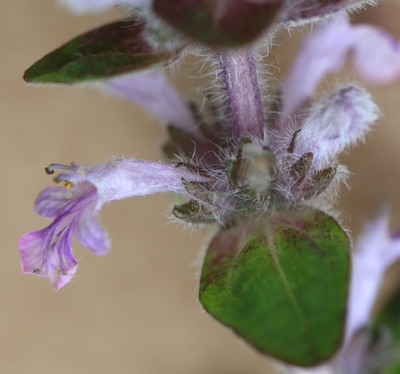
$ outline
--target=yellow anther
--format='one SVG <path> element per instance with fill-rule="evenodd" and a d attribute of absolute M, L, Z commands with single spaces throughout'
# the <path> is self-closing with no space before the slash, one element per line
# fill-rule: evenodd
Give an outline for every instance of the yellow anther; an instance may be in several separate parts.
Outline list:
<path fill-rule="evenodd" d="M 68 189 L 71 188 L 72 188 L 73 184 L 71 182 L 67 181 L 66 183 L 65 181 L 65 186 L 64 187 Z"/>

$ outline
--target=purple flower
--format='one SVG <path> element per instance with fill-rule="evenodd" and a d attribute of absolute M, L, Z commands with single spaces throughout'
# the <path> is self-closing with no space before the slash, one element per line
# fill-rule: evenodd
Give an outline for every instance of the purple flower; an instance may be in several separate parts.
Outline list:
<path fill-rule="evenodd" d="M 400 44 L 384 31 L 365 25 L 352 26 L 342 13 L 318 27 L 306 40 L 287 78 L 284 92 L 266 96 L 261 72 L 262 56 L 257 53 L 256 46 L 228 50 L 221 48 L 208 56 L 214 61 L 215 73 L 214 91 L 208 95 L 203 118 L 194 105 L 187 105 L 159 71 L 153 70 L 110 78 L 103 64 L 96 65 L 96 75 L 88 62 L 105 56 L 85 56 L 92 35 L 102 54 L 110 54 L 110 62 L 119 53 L 126 57 L 128 62 L 118 73 L 168 64 L 179 58 L 183 48 L 196 40 L 214 47 L 231 47 L 247 43 L 263 32 L 270 21 L 290 24 L 336 12 L 343 8 L 366 4 L 361 0 L 246 0 L 222 1 L 215 7 L 207 0 L 120 0 L 85 1 L 61 0 L 77 11 L 100 10 L 116 3 L 138 11 L 133 30 L 118 22 L 86 34 L 60 49 L 68 58 L 59 67 L 57 58 L 47 56 L 26 75 L 31 78 L 43 68 L 43 81 L 59 73 L 68 82 L 72 62 L 76 62 L 86 78 L 86 65 L 95 78 L 108 78 L 98 83 L 103 87 L 144 106 L 168 124 L 169 141 L 163 147 L 169 163 L 119 159 L 93 166 L 52 164 L 45 170 L 49 174 L 61 170 L 54 180 L 65 185 L 45 188 L 36 200 L 35 209 L 38 214 L 54 220 L 46 228 L 25 234 L 19 241 L 23 272 L 50 278 L 53 288 L 58 290 L 71 280 L 77 269 L 77 262 L 72 251 L 72 236 L 98 256 L 109 252 L 110 242 L 97 217 L 102 205 L 113 200 L 159 192 L 170 191 L 187 196 L 187 202 L 174 206 L 172 213 L 179 219 L 194 224 L 217 223 L 222 230 L 233 227 L 242 234 L 256 221 L 266 223 L 275 213 L 298 214 L 298 210 L 320 210 L 331 213 L 339 182 L 346 177 L 347 168 L 339 164 L 338 157 L 341 152 L 362 139 L 381 113 L 369 94 L 356 84 L 342 85 L 318 99 L 313 99 L 315 88 L 326 73 L 338 71 L 351 51 L 353 64 L 361 76 L 371 82 L 384 83 L 394 80 L 400 73 Z M 357 373 L 363 372 L 370 335 L 364 333 L 380 282 L 388 266 L 400 257 L 400 241 L 388 233 L 386 214 L 369 225 L 358 241 L 354 250 L 345 343 L 340 356 L 331 362 L 309 370 L 290 368 L 295 373 L 332 374 L 336 372 Z M 101 44 L 107 39 L 114 46 L 109 50 Z M 129 65 L 138 58 L 143 58 L 143 65 Z M 68 56 L 69 47 L 80 52 Z M 312 235 L 326 234 L 323 228 Z M 125 61 L 118 56 L 116 65 Z M 343 305 L 346 294 L 343 287 Z"/>
<path fill-rule="evenodd" d="M 56 181 L 64 183 L 65 187 L 59 186 L 49 187 L 41 192 L 35 204 L 35 211 L 43 217 L 54 218 L 53 222 L 43 230 L 28 233 L 21 237 L 19 245 L 23 271 L 49 278 L 56 291 L 70 281 L 76 271 L 77 262 L 72 253 L 71 239 L 74 234 L 81 244 L 98 255 L 106 254 L 109 249 L 109 242 L 106 234 L 96 217 L 103 204 L 111 201 L 138 195 L 144 195 L 158 192 L 171 191 L 187 195 L 182 181 L 200 181 L 204 178 L 183 168 L 158 162 L 142 161 L 123 159 L 114 159 L 108 162 L 94 166 L 62 165 L 52 164 L 46 170 L 50 175 L 57 169 L 66 170 L 55 177 Z"/>
<path fill-rule="evenodd" d="M 372 308 L 378 295 L 379 287 L 388 268 L 396 261 L 400 258 L 400 235 L 389 233 L 389 217 L 386 211 L 376 219 L 368 223 L 356 242 L 353 254 L 353 262 L 352 277 L 350 286 L 349 311 L 347 322 L 346 336 L 348 340 L 361 328 L 369 325 Z"/>
<path fill-rule="evenodd" d="M 49 172 L 57 167 L 69 171 L 58 175 L 57 180 L 66 182 L 66 187 L 49 187 L 41 193 L 36 203 L 36 211 L 46 217 L 54 217 L 54 221 L 47 228 L 24 235 L 20 241 L 23 271 L 50 277 L 54 287 L 59 288 L 71 279 L 76 270 L 76 261 L 71 252 L 71 239 L 74 234 L 83 245 L 98 254 L 107 253 L 109 246 L 107 237 L 97 219 L 97 213 L 105 202 L 137 195 L 171 190 L 189 197 L 189 202 L 174 207 L 173 215 L 191 223 L 217 222 L 221 225 L 228 225 L 250 215 L 261 215 L 270 210 L 296 208 L 306 205 L 329 211 L 338 183 L 346 173 L 346 168 L 338 164 L 338 154 L 363 137 L 380 113 L 368 92 L 354 84 L 341 86 L 315 103 L 309 98 L 322 75 L 341 64 L 348 49 L 363 51 L 369 48 L 367 40 L 358 35 L 370 32 L 376 36 L 376 29 L 350 25 L 344 17 L 338 16 L 319 28 L 305 43 L 287 80 L 286 91 L 272 103 L 266 103 L 262 93 L 263 82 L 260 76 L 261 60 L 253 47 L 215 53 L 217 84 L 221 93 L 210 97 L 212 115 L 207 118 L 193 116 L 195 111 L 186 104 L 175 90 L 158 71 L 147 71 L 106 80 L 100 84 L 149 108 L 169 124 L 170 140 L 164 148 L 171 164 L 131 160 L 115 160 L 96 166 L 50 166 Z M 108 6 L 112 2 L 66 1 L 82 10 Z M 149 1 L 129 0 L 125 4 L 145 8 L 151 6 Z M 347 42 L 337 42 L 333 35 L 342 35 L 344 29 L 351 34 Z M 327 45 L 340 51 L 335 61 L 329 63 L 332 49 L 322 49 Z M 367 72 L 368 60 L 357 63 Z M 380 46 L 381 50 L 392 51 L 384 47 Z"/>
<path fill-rule="evenodd" d="M 317 84 L 327 73 L 338 72 L 343 66 L 349 54 L 356 71 L 368 82 L 381 84 L 393 82 L 400 74 L 400 43 L 391 35 L 380 28 L 368 25 L 352 25 L 344 14 L 338 14 L 316 27 L 304 41 L 287 78 L 285 82 L 286 95 L 283 106 L 283 113 L 291 113 L 301 105 L 314 91 Z"/>
<path fill-rule="evenodd" d="M 74 234 L 82 244 L 100 256 L 108 251 L 109 243 L 96 215 L 104 203 L 127 197 L 171 190 L 189 197 L 188 203 L 173 207 L 173 215 L 190 223 L 217 222 L 221 225 L 229 225 L 248 216 L 261 215 L 270 210 L 296 208 L 306 205 L 329 211 L 339 181 L 346 174 L 346 169 L 338 164 L 337 158 L 340 152 L 364 136 L 380 112 L 367 92 L 354 84 L 340 87 L 301 112 L 282 113 L 280 103 L 288 101 L 292 94 L 291 90 L 285 90 L 283 97 L 276 98 L 276 107 L 272 116 L 265 113 L 259 74 L 260 64 L 257 54 L 252 48 L 216 54 L 219 82 L 223 99 L 213 104 L 214 113 L 209 119 L 198 117 L 195 122 L 192 112 L 157 72 L 148 72 L 111 79 L 106 82 L 109 88 L 125 96 L 131 97 L 158 112 L 159 116 L 174 124 L 168 129 L 171 139 L 165 146 L 166 153 L 174 165 L 142 161 L 118 159 L 95 166 L 73 166 L 51 165 L 48 172 L 58 168 L 68 171 L 58 175 L 56 180 L 65 182 L 65 187 L 49 187 L 40 194 L 35 207 L 38 214 L 55 219 L 47 228 L 24 235 L 19 244 L 24 272 L 49 277 L 54 287 L 58 289 L 70 281 L 76 270 L 77 263 L 72 253 L 71 240 Z M 299 76 L 307 66 L 299 63 L 296 68 Z M 311 64 L 320 57 L 311 53 L 309 59 Z M 302 100 L 306 99 L 305 88 L 303 92 Z"/>
<path fill-rule="evenodd" d="M 273 115 L 265 115 L 257 70 L 259 65 L 253 49 L 245 49 L 234 52 L 222 52 L 217 55 L 219 68 L 215 74 L 222 79 L 219 84 L 224 102 L 218 102 L 222 124 L 205 122 L 201 128 L 214 129 L 214 133 L 208 130 L 208 137 L 217 147 L 213 150 L 208 149 L 206 158 L 201 150 L 206 148 L 201 141 L 183 136 L 176 143 L 175 153 L 193 168 L 202 170 L 210 182 L 206 185 L 189 184 L 191 194 L 202 206 L 201 213 L 208 223 L 213 218 L 224 225 L 236 220 L 237 215 L 244 216 L 257 214 L 261 215 L 270 210 L 307 205 L 329 210 L 339 181 L 346 175 L 346 168 L 338 164 L 337 158 L 340 153 L 358 140 L 363 138 L 373 122 L 378 118 L 379 110 L 368 93 L 363 89 L 355 85 L 347 85 L 339 88 L 314 103 L 300 115 L 293 113 L 288 116 L 280 113 L 279 105 Z M 178 217 L 193 223 L 193 208 L 187 215 L 183 206 Z M 196 144 L 196 153 L 186 147 L 189 142 Z M 284 101 L 284 97 L 276 99 L 277 103 Z"/>

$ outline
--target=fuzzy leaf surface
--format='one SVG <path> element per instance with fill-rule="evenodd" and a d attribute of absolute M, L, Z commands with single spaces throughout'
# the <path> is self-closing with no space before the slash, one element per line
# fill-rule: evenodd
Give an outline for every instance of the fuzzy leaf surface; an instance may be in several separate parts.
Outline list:
<path fill-rule="evenodd" d="M 229 229 L 221 229 L 212 242 L 207 252 L 202 271 L 200 289 L 200 301 L 206 310 L 215 318 L 230 328 L 260 351 L 281 360 L 300 366 L 313 366 L 333 356 L 340 346 L 343 335 L 347 301 L 349 274 L 349 242 L 346 234 L 335 220 L 322 212 L 313 210 L 305 210 L 298 212 L 286 212 L 261 223 L 257 222 L 251 229 L 239 226 Z"/>

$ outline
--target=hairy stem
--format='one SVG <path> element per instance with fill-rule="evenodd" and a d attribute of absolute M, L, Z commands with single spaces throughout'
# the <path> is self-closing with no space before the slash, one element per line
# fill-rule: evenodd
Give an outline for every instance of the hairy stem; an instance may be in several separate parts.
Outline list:
<path fill-rule="evenodd" d="M 262 132 L 264 125 L 264 121 L 259 87 L 255 62 L 251 49 L 242 49 L 227 52 L 225 51 L 220 52 L 220 60 L 225 88 L 228 96 L 227 98 L 228 108 L 231 114 L 232 128 L 233 136 L 238 139 L 248 134 L 259 136 Z"/>

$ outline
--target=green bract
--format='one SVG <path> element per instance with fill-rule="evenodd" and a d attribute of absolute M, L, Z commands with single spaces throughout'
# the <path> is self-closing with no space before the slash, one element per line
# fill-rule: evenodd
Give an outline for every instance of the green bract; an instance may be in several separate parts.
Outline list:
<path fill-rule="evenodd" d="M 144 28 L 144 22 L 136 19 L 129 21 L 121 21 L 109 24 L 88 32 L 73 39 L 59 48 L 45 56 L 30 67 L 24 74 L 24 78 L 27 82 L 36 83 L 73 83 L 91 80 L 108 78 L 117 75 L 149 68 L 162 63 L 167 60 L 174 57 L 176 51 L 171 52 L 161 49 L 155 51 L 146 41 L 142 35 Z"/>
<path fill-rule="evenodd" d="M 209 247 L 202 270 L 200 290 L 200 300 L 205 309 L 214 317 L 233 330 L 260 351 L 292 364 L 303 366 L 311 366 L 328 359 L 335 354 L 341 343 L 345 321 L 349 274 L 349 241 L 345 233 L 333 218 L 320 211 L 306 209 L 301 211 L 287 211 L 265 220 L 220 230 Z"/>

